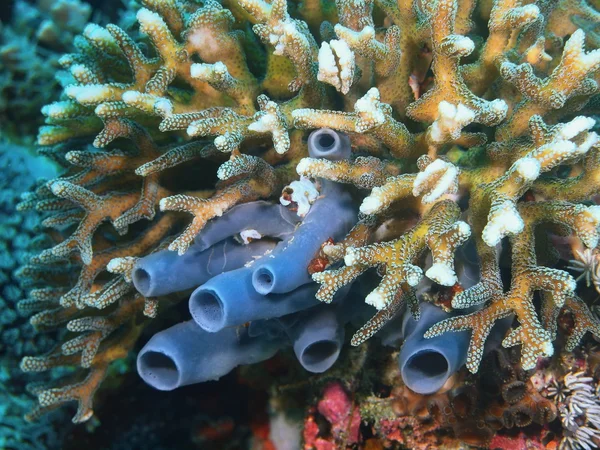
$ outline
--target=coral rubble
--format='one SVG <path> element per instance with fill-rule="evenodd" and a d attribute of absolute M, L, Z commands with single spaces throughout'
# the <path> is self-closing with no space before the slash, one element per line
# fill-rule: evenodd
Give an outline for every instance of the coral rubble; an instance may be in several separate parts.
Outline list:
<path fill-rule="evenodd" d="M 18 209 L 40 211 L 50 245 L 32 258 L 18 272 L 31 289 L 22 305 L 35 313 L 30 322 L 41 331 L 67 328 L 66 340 L 48 354 L 25 356 L 20 367 L 34 373 L 64 366 L 80 368 L 71 379 L 37 389 L 39 406 L 28 415 L 29 420 L 72 400 L 79 404 L 73 422 L 84 422 L 94 415 L 93 398 L 115 362 L 126 357 L 160 314 L 188 298 L 192 320 L 156 334 L 137 360 L 140 373 L 162 390 L 217 377 L 241 363 L 266 359 L 291 340 L 300 364 L 311 372 L 324 373 L 340 355 L 346 323 L 359 324 L 349 344 L 359 347 L 381 330 L 389 337 L 402 313 L 419 320 L 422 302 L 431 302 L 451 314 L 421 332 L 425 340 L 470 335 L 457 351 L 467 370 L 452 366 L 436 394 L 423 395 L 410 391 L 396 375 L 391 399 L 378 403 L 366 395 L 357 410 L 341 384 L 329 384 L 303 434 L 315 447 L 370 440 L 357 423 L 370 420 L 379 438 L 420 447 L 435 432 L 431 446 L 455 440 L 488 446 L 499 429 L 546 425 L 560 415 L 570 433 L 598 437 L 594 414 L 587 410 L 567 417 L 535 389 L 528 374 L 542 359 L 573 351 L 588 334 L 600 339 L 600 322 L 590 309 L 590 295 L 597 283 L 600 212 L 600 140 L 594 115 L 598 114 L 600 54 L 597 29 L 600 13 L 585 0 L 437 0 L 427 1 L 355 0 L 289 2 L 285 0 L 141 0 L 135 11 L 140 33 L 115 25 L 88 24 L 59 62 L 72 78 L 56 101 L 41 108 L 46 121 L 37 134 L 40 151 L 64 167 L 61 175 L 24 195 Z M 500 377 L 494 395 L 484 393 L 484 373 L 496 357 Z M 324 439 L 315 427 L 316 410 L 330 423 L 331 435 Z M 504 318 L 509 329 L 497 339 L 491 329 Z M 508 363 L 501 347 L 512 348 L 520 360 Z M 594 427 L 573 424 L 582 414 Z M 208 343 L 184 346 L 178 337 Z M 469 400 L 484 416 L 469 413 Z M 215 367 L 196 367 L 200 358 Z"/>

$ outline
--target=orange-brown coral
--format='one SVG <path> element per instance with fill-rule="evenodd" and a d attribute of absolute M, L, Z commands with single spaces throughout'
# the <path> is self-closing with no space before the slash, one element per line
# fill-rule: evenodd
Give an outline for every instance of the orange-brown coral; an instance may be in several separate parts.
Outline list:
<path fill-rule="evenodd" d="M 92 416 L 92 398 L 110 363 L 128 353 L 144 324 L 138 315 L 156 316 L 161 299 L 140 297 L 131 284 L 130 272 L 136 259 L 163 248 L 184 253 L 205 225 L 237 204 L 259 199 L 276 200 L 283 188 L 298 176 L 324 178 L 352 185 L 362 216 L 345 240 L 324 244 L 313 279 L 322 285 L 317 298 L 329 302 L 335 292 L 375 267 L 382 281 L 365 299 L 379 311 L 352 339 L 356 346 L 372 336 L 407 303 L 415 317 L 418 311 L 417 285 L 423 280 L 453 288 L 452 309 L 480 308 L 464 316 L 453 316 L 433 326 L 425 336 L 472 329 L 467 368 L 477 372 L 490 331 L 496 320 L 513 315 L 517 321 L 502 342 L 504 347 L 521 346 L 522 369 L 534 368 L 539 357 L 553 355 L 558 312 L 568 310 L 575 320 L 565 348 L 572 349 L 588 331 L 600 337 L 600 324 L 590 311 L 573 277 L 550 261 L 542 250 L 549 233 L 567 235 L 591 251 L 599 245 L 600 207 L 591 201 L 600 191 L 600 144 L 591 115 L 597 112 L 600 52 L 594 27 L 599 15 L 585 0 L 522 2 L 517 0 L 469 1 L 448 0 L 395 2 L 387 0 L 339 0 L 334 3 L 249 0 L 204 1 L 144 0 L 137 14 L 141 34 L 136 41 L 118 26 L 88 26 L 76 43 L 77 51 L 60 59 L 73 78 L 60 100 L 42 109 L 47 123 L 38 134 L 41 151 L 64 166 L 64 174 L 24 196 L 21 209 L 34 208 L 49 213 L 44 223 L 56 245 L 35 256 L 21 273 L 35 289 L 23 305 L 41 310 L 32 320 L 40 328 L 65 326 L 76 335 L 47 357 L 28 357 L 21 364 L 25 370 L 42 370 L 61 365 L 77 365 L 87 370 L 82 382 L 38 392 L 43 411 L 70 400 L 80 401 L 76 422 Z M 499 404 L 502 426 L 546 422 L 552 410 L 518 377 L 511 380 Z M 307 157 L 304 131 L 323 126 L 350 134 L 354 156 L 341 162 Z M 455 267 L 458 247 L 473 238 L 481 269 L 478 282 L 466 288 Z M 438 421 L 464 423 L 458 411 L 443 417 L 444 407 L 438 407 Z M 502 268 L 499 260 L 510 252 L 510 268 Z M 431 265 L 424 256 L 425 249 L 431 253 Z"/>

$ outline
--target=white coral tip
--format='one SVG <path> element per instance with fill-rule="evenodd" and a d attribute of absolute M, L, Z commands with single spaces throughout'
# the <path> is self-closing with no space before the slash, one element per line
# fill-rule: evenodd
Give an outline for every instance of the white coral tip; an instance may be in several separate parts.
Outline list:
<path fill-rule="evenodd" d="M 355 68 L 355 55 L 346 42 L 342 40 L 333 40 L 329 43 L 337 59 L 336 67 L 340 67 L 336 75 L 339 80 L 339 86 L 338 90 L 343 94 L 348 94 L 354 78 Z"/>
<path fill-rule="evenodd" d="M 207 80 L 211 78 L 213 74 L 224 75 L 228 72 L 226 65 L 221 61 L 217 61 L 217 62 L 213 64 L 199 63 L 192 64 L 190 70 L 190 74 L 192 78 L 203 80 Z"/>
<path fill-rule="evenodd" d="M 83 77 L 87 71 L 87 68 L 82 64 L 73 64 L 70 68 L 70 72 L 75 78 Z"/>
<path fill-rule="evenodd" d="M 577 151 L 578 153 L 583 154 L 587 153 L 592 147 L 597 145 L 600 141 L 600 138 L 597 133 L 593 132 L 589 132 L 591 133 L 588 133 L 584 141 L 578 146 Z"/>
<path fill-rule="evenodd" d="M 356 101 L 354 108 L 356 112 L 370 114 L 376 116 L 379 112 L 377 107 L 380 97 L 379 90 L 375 87 L 373 87 L 362 97 Z"/>
<path fill-rule="evenodd" d="M 84 28 L 83 35 L 88 39 L 94 41 L 103 41 L 114 42 L 114 38 L 112 36 L 107 30 L 102 27 L 95 24 L 90 23 Z"/>
<path fill-rule="evenodd" d="M 469 123 L 473 121 L 475 117 L 475 112 L 461 103 L 459 103 L 456 110 L 456 120 L 465 123 Z"/>
<path fill-rule="evenodd" d="M 173 112 L 173 105 L 170 100 L 169 100 L 165 98 L 159 98 L 154 104 L 154 108 L 157 113 L 162 117 L 164 118 L 170 116 Z"/>
<path fill-rule="evenodd" d="M 453 268 L 446 264 L 440 263 L 435 263 L 426 271 L 426 276 L 433 281 L 441 285 L 446 286 L 452 286 L 457 283 L 457 278 Z"/>
<path fill-rule="evenodd" d="M 66 95 L 77 100 L 77 102 L 84 104 L 93 103 L 97 103 L 110 100 L 111 92 L 108 86 L 96 84 L 97 85 L 85 85 L 81 86 L 75 85 L 66 86 L 65 91 Z"/>
<path fill-rule="evenodd" d="M 371 195 L 365 198 L 361 204 L 359 208 L 360 212 L 367 215 L 375 213 L 379 211 L 382 206 L 381 200 L 375 195 L 371 194 Z"/>
<path fill-rule="evenodd" d="M 460 236 L 467 238 L 471 235 L 471 229 L 469 225 L 465 222 L 463 221 L 460 221 L 456 222 L 456 228 Z"/>
<path fill-rule="evenodd" d="M 129 105 L 131 105 L 139 101 L 141 94 L 140 92 L 132 90 L 123 93 L 122 97 L 122 101 Z"/>
<path fill-rule="evenodd" d="M 199 133 L 200 126 L 199 125 L 195 123 L 192 123 L 187 127 L 186 132 L 189 136 L 194 136 L 198 133 Z"/>
<path fill-rule="evenodd" d="M 595 223 L 598 224 L 600 223 L 600 205 L 594 205 L 586 208 L 587 211 L 590 215 Z"/>
<path fill-rule="evenodd" d="M 351 247 L 346 248 L 346 253 L 344 257 L 344 262 L 346 266 L 351 266 L 357 263 L 357 257 L 355 248 Z"/>
<path fill-rule="evenodd" d="M 518 234 L 524 229 L 524 222 L 518 213 L 514 204 L 510 201 L 506 201 L 500 205 L 492 208 L 488 222 L 484 228 L 481 236 L 488 246 L 494 246 L 498 244 L 502 238 L 509 234 Z"/>
<path fill-rule="evenodd" d="M 309 175 L 308 172 L 311 162 L 311 158 L 304 158 L 299 161 L 299 162 L 296 167 L 296 171 L 299 175 L 303 175 L 305 176 Z"/>
<path fill-rule="evenodd" d="M 446 193 L 455 193 L 458 187 L 458 169 L 451 163 L 438 159 L 430 164 L 421 172 L 416 176 L 413 185 L 413 195 L 418 196 L 425 192 L 427 192 L 422 198 L 423 203 L 430 203 L 436 200 Z"/>
<path fill-rule="evenodd" d="M 81 88 L 80 86 L 74 85 L 69 85 L 65 87 L 64 91 L 67 96 L 73 99 L 76 99 L 77 94 L 80 92 Z"/>
<path fill-rule="evenodd" d="M 384 308 L 387 304 L 385 297 L 379 292 L 376 290 L 368 294 L 365 299 L 365 303 L 366 303 L 373 306 L 378 310 L 380 310 Z"/>
<path fill-rule="evenodd" d="M 541 169 L 541 164 L 537 159 L 530 157 L 521 158 L 514 163 L 514 170 L 523 178 L 528 181 L 533 181 L 539 177 Z"/>
<path fill-rule="evenodd" d="M 561 137 L 566 140 L 570 140 L 582 132 L 590 130 L 595 124 L 595 120 L 589 117 L 582 116 L 578 116 L 573 119 L 569 122 L 565 124 L 562 128 L 560 132 Z"/>
<path fill-rule="evenodd" d="M 146 27 L 151 26 L 149 27 L 160 25 L 165 23 L 160 16 L 160 15 L 146 8 L 142 8 L 137 12 L 136 17 L 138 21 L 142 26 Z"/>
<path fill-rule="evenodd" d="M 473 52 L 475 45 L 473 41 L 469 38 L 465 36 L 458 36 L 455 42 L 455 48 L 458 53 L 462 56 L 467 56 Z"/>
<path fill-rule="evenodd" d="M 500 99 L 497 99 L 490 102 L 490 106 L 493 111 L 499 116 L 505 117 L 508 110 L 508 105 L 505 101 Z"/>
<path fill-rule="evenodd" d="M 203 79 L 207 77 L 210 72 L 210 65 L 208 64 L 199 63 L 195 63 L 191 65 L 190 70 L 190 74 L 192 78 Z"/>
<path fill-rule="evenodd" d="M 111 273 L 121 273 L 124 266 L 124 263 L 129 259 L 126 257 L 118 257 L 110 260 L 106 267 L 106 270 Z"/>
<path fill-rule="evenodd" d="M 529 17 L 530 19 L 534 19 L 538 17 L 540 13 L 539 7 L 535 5 L 526 5 L 520 8 L 523 16 Z"/>
<path fill-rule="evenodd" d="M 68 111 L 67 110 L 64 103 L 58 102 L 52 104 L 46 105 L 41 109 L 42 114 L 48 117 L 53 118 L 59 118 Z"/>
<path fill-rule="evenodd" d="M 454 117 L 456 113 L 457 110 L 455 106 L 451 103 L 444 100 L 438 104 L 438 110 L 439 116 L 444 117 Z"/>
<path fill-rule="evenodd" d="M 431 126 L 429 134 L 431 139 L 434 143 L 441 143 L 450 138 L 455 139 L 459 138 L 463 128 L 471 123 L 475 118 L 475 112 L 460 102 L 456 105 L 446 101 L 441 101 L 438 105 L 438 117 Z"/>
<path fill-rule="evenodd" d="M 422 273 L 418 272 L 414 271 L 416 272 L 411 273 L 407 276 L 406 281 L 409 285 L 410 286 L 414 287 L 418 285 L 422 278 Z"/>

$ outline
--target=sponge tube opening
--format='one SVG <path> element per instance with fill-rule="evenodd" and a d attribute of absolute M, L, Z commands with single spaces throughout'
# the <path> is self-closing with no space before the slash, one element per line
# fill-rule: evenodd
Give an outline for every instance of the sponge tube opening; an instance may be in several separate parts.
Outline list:
<path fill-rule="evenodd" d="M 203 329 L 210 332 L 217 332 L 225 327 L 225 307 L 217 292 L 213 290 L 199 288 L 190 296 L 189 305 L 190 312 L 195 322 Z"/>
<path fill-rule="evenodd" d="M 433 393 L 442 388 L 448 378 L 452 375 L 451 370 L 451 363 L 444 354 L 434 349 L 424 349 L 410 356 L 401 368 L 401 372 L 403 380 L 408 387 L 415 392 L 421 394 L 428 394 Z"/>
<path fill-rule="evenodd" d="M 322 128 L 312 132 L 309 137 L 308 144 L 309 155 L 314 158 L 324 158 L 330 160 L 337 160 L 348 159 L 351 154 L 351 147 L 349 138 L 345 135 L 328 128 Z"/>
<path fill-rule="evenodd" d="M 275 273 L 267 267 L 261 267 L 252 274 L 252 283 L 255 289 L 259 294 L 266 295 L 271 293 L 275 284 Z"/>
<path fill-rule="evenodd" d="M 151 276 L 144 268 L 140 267 L 135 267 L 132 273 L 132 280 L 134 285 L 137 290 L 141 294 L 146 297 L 152 296 L 151 291 L 152 281 Z"/>
<path fill-rule="evenodd" d="M 341 349 L 340 342 L 333 340 L 328 340 L 324 339 L 310 344 L 298 352 L 297 356 L 299 361 L 305 369 L 313 373 L 321 373 L 326 371 L 334 364 L 338 357 Z"/>
<path fill-rule="evenodd" d="M 154 388 L 165 391 L 169 391 L 179 387 L 181 380 L 181 373 L 175 361 L 169 356 L 161 352 L 149 350 L 139 355 L 138 360 L 138 372 L 145 382 Z"/>

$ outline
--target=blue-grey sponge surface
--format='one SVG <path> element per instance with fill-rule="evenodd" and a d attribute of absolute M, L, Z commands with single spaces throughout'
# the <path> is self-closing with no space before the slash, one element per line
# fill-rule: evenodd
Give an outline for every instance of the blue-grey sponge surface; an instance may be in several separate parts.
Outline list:
<path fill-rule="evenodd" d="M 227 328 L 215 333 L 205 332 L 193 320 L 176 325 L 153 336 L 138 354 L 137 363 L 138 372 L 144 381 L 154 388 L 167 391 L 181 386 L 218 379 L 240 365 L 257 363 L 273 356 L 283 344 L 281 340 L 271 339 L 265 334 L 255 337 L 250 337 L 245 328 Z"/>

